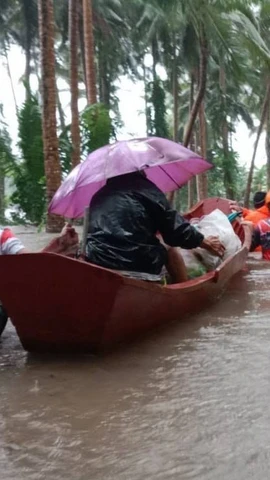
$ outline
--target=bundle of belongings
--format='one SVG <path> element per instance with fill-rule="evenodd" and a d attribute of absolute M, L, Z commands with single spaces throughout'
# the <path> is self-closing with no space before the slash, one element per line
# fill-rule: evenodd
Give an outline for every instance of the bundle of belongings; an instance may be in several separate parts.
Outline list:
<path fill-rule="evenodd" d="M 213 255 L 201 247 L 191 250 L 180 249 L 184 261 L 186 266 L 189 279 L 195 278 L 215 269 L 219 266 L 221 262 L 222 262 L 235 253 L 241 248 L 241 242 L 239 238 L 235 233 L 228 217 L 218 209 L 217 209 L 212 212 L 211 213 L 191 222 L 205 237 L 212 236 L 217 236 L 226 249 L 222 259 Z"/>

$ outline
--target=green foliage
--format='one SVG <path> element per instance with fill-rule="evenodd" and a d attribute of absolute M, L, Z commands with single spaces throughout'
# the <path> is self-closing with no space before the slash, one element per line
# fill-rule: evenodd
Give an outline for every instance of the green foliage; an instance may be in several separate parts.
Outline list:
<path fill-rule="evenodd" d="M 267 189 L 267 167 L 268 166 L 264 165 L 260 168 L 255 168 L 254 174 L 253 185 L 253 192 L 251 193 L 255 193 L 257 191 L 266 191 Z"/>
<path fill-rule="evenodd" d="M 114 132 L 111 119 L 109 113 L 108 108 L 102 104 L 96 104 L 94 105 L 87 106 L 81 115 L 82 146 L 82 152 L 86 155 L 95 150 L 109 143 L 110 138 L 113 136 Z"/>
<path fill-rule="evenodd" d="M 148 135 L 154 135 L 165 138 L 169 138 L 169 131 L 167 123 L 166 114 L 166 97 L 163 85 L 160 79 L 148 83 L 146 87 L 147 93 L 147 111 Z"/>
<path fill-rule="evenodd" d="M 23 105 L 18 115 L 19 131 L 19 146 L 21 155 L 19 167 L 15 173 L 14 182 L 16 187 L 16 191 L 12 196 L 12 203 L 18 205 L 23 214 L 25 219 L 35 224 L 40 224 L 45 208 L 45 180 L 43 150 L 42 127 L 41 114 L 37 98 L 31 94 Z"/>
<path fill-rule="evenodd" d="M 178 212 L 185 213 L 188 209 L 188 187 L 186 186 L 184 186 L 176 192 L 175 199 L 175 206 Z"/>
<path fill-rule="evenodd" d="M 197 94 L 199 71 L 199 39 L 203 28 L 207 34 L 208 52 L 207 90 L 204 101 L 207 124 L 207 140 L 210 160 L 215 164 L 215 169 L 209 172 L 209 195 L 233 195 L 239 199 L 243 198 L 247 172 L 239 166 L 237 157 L 230 147 L 230 139 L 239 120 L 243 120 L 252 132 L 260 113 L 270 70 L 269 38 L 270 18 L 269 0 L 128 0 L 93 0 L 95 56 L 99 104 L 87 107 L 81 115 L 80 122 L 83 156 L 106 144 L 114 135 L 110 112 L 116 129 L 120 128 L 120 118 L 118 106 L 118 85 L 122 75 L 127 75 L 135 81 L 146 80 L 146 111 L 147 135 L 172 136 L 174 121 L 174 73 L 176 73 L 178 87 L 179 113 L 178 138 L 182 138 L 190 113 L 190 102 Z M 37 101 L 31 97 L 20 113 L 20 161 L 13 157 L 7 130 L 0 128 L 0 167 L 5 175 L 14 175 L 17 190 L 13 197 L 28 220 L 40 223 L 44 207 L 44 176 L 40 114 Z M 7 53 L 12 43 L 20 45 L 26 55 L 25 79 L 31 74 L 40 74 L 40 57 L 37 52 L 38 38 L 37 0 L 0 0 L 0 41 L 3 52 Z M 54 0 L 56 35 L 55 48 L 56 52 L 57 76 L 69 81 L 68 2 Z M 59 135 L 59 148 L 63 174 L 70 172 L 72 145 L 69 125 Z M 80 22 L 80 47 L 78 53 L 80 92 L 84 96 L 84 80 L 82 20 L 81 8 L 79 8 Z M 265 169 L 255 170 L 253 189 L 265 184 Z M 182 210 L 187 209 L 187 190 L 183 187 L 178 195 Z M 166 73 L 166 82 L 158 80 L 158 73 L 161 66 Z M 154 68 L 149 66 L 150 51 L 152 52 L 155 43 Z M 199 151 L 198 123 L 194 137 L 194 144 Z M 191 96 L 190 77 L 194 78 L 194 92 Z"/>
<path fill-rule="evenodd" d="M 82 143 L 82 153 L 84 157 L 91 152 L 109 143 L 110 139 L 114 137 L 114 126 L 118 121 L 117 117 L 113 122 L 111 119 L 107 107 L 102 104 L 97 104 L 95 105 L 87 106 L 80 116 L 80 124 Z M 71 168 L 72 143 L 71 136 L 71 125 L 67 125 L 64 130 L 59 134 L 59 152 L 61 165 L 63 174 L 68 174 Z"/>
<path fill-rule="evenodd" d="M 5 126 L 1 128 L 1 125 L 0 127 L 0 171 L 3 176 L 8 176 L 12 175 L 16 171 L 18 167 L 16 163 L 16 159 L 12 152 L 11 144 L 11 140 L 7 130 Z"/>
<path fill-rule="evenodd" d="M 209 183 L 208 181 L 209 196 L 219 196 L 233 199 L 242 200 L 244 195 L 245 183 L 247 174 L 245 168 L 240 166 L 238 162 L 238 154 L 234 151 L 231 148 L 226 155 L 223 149 L 216 146 L 215 150 L 209 152 L 209 156 L 214 165 L 213 169 L 209 171 L 208 175 Z"/>
<path fill-rule="evenodd" d="M 69 125 L 65 127 L 65 130 L 60 133 L 59 138 L 59 153 L 61 166 L 63 174 L 68 174 L 71 168 L 71 164 L 72 160 L 71 161 L 72 151 L 72 145 L 71 136 L 70 125 Z"/>
<path fill-rule="evenodd" d="M 160 80 L 153 81 L 152 101 L 155 115 L 154 118 L 154 123 L 155 135 L 166 138 L 168 135 L 168 128 L 166 120 L 165 92 Z"/>
<path fill-rule="evenodd" d="M 2 111 L 2 107 L 0 104 L 0 221 L 4 223 L 5 221 L 5 210 L 7 202 L 5 195 L 5 181 L 6 177 L 11 175 L 15 172 L 17 167 L 15 158 L 12 152 L 11 141 L 10 137 L 8 133 L 6 125 L 3 119 Z"/>

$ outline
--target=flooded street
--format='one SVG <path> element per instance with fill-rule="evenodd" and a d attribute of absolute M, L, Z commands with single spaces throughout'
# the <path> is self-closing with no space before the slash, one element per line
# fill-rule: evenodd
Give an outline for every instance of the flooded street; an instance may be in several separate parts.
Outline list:
<path fill-rule="evenodd" d="M 22 349 L 13 327 L 9 324 L 0 343 L 0 462 L 1 480 L 191 480 L 265 480 L 269 479 L 270 449 L 270 300 L 269 291 L 270 265 L 250 258 L 247 270 L 234 278 L 223 297 L 218 303 L 199 315 L 155 333 L 149 338 L 120 351 L 100 357 L 45 357 L 28 356 Z M 37 236 L 17 228 L 28 247 L 41 247 L 49 236 Z"/>

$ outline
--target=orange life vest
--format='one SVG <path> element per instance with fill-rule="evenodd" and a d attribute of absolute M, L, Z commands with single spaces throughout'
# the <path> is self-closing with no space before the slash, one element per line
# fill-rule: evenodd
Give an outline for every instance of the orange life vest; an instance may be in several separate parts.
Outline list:
<path fill-rule="evenodd" d="M 244 220 L 252 222 L 255 226 L 259 223 L 258 222 L 267 218 L 269 218 L 269 210 L 267 206 L 265 205 L 264 205 L 258 209 L 254 210 L 243 209 L 243 216 Z"/>

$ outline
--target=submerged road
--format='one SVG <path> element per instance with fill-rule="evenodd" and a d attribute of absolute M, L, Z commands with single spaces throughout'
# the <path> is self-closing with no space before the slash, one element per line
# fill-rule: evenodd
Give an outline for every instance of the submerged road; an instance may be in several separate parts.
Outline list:
<path fill-rule="evenodd" d="M 270 297 L 269 292 L 270 264 L 250 258 L 245 271 L 235 277 L 221 300 L 206 311 L 182 323 L 175 324 L 145 340 L 128 347 L 123 351 L 100 357 L 30 357 L 23 351 L 13 327 L 9 324 L 0 344 L 0 480 L 170 480 L 265 480 L 269 479 L 270 453 Z M 31 230 L 18 229 L 27 246 L 34 248 L 41 247 L 50 235 L 34 235 Z"/>

